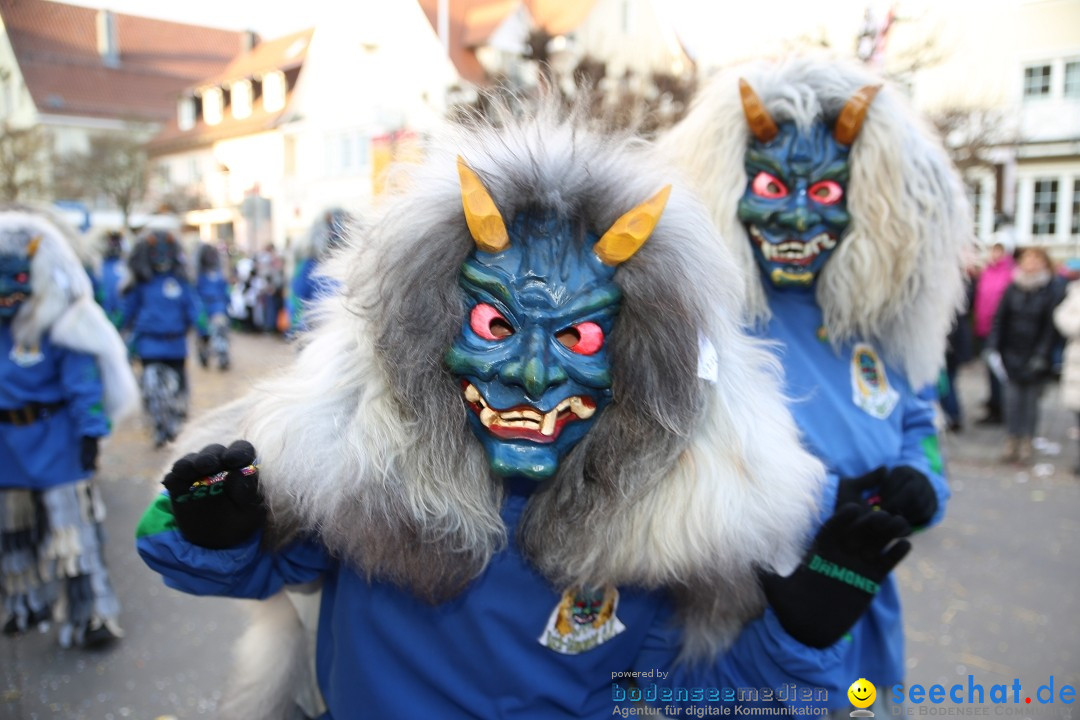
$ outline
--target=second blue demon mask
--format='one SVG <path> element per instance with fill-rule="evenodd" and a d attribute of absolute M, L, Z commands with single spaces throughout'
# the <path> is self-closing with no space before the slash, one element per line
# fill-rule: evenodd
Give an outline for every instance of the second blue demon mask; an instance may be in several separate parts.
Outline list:
<path fill-rule="evenodd" d="M 774 286 L 810 287 L 846 232 L 851 219 L 847 207 L 847 187 L 850 173 L 849 154 L 851 145 L 859 131 L 867 110 L 878 88 L 868 87 L 859 90 L 846 104 L 831 130 L 822 120 L 800 129 L 793 121 L 776 124 L 748 83 L 740 81 L 744 111 L 753 136 L 745 156 L 748 183 L 737 209 L 738 217 L 747 229 L 756 259 L 765 275 Z"/>
<path fill-rule="evenodd" d="M 460 333 L 446 354 L 447 365 L 460 382 L 472 429 L 483 445 L 493 471 L 500 476 L 541 480 L 554 476 L 560 460 L 583 438 L 612 399 L 611 367 L 607 340 L 620 309 L 621 291 L 613 280 L 618 265 L 634 254 L 651 234 L 667 201 L 669 187 L 621 217 L 600 239 L 580 221 L 540 209 L 519 212 L 507 227 L 481 180 L 462 160 L 458 163 L 466 220 L 477 247 L 462 265 L 459 278 L 467 309 Z"/>

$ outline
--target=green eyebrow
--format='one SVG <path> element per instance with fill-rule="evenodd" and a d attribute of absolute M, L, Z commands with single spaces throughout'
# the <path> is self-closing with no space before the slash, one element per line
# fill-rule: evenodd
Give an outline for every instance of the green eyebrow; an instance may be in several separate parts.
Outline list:
<path fill-rule="evenodd" d="M 850 174 L 850 166 L 846 163 L 838 161 L 830 165 L 816 175 L 816 180 L 829 180 L 848 181 Z"/>
<path fill-rule="evenodd" d="M 464 280 L 471 285 L 487 291 L 509 306 L 513 303 L 512 292 L 500 275 L 487 270 L 472 262 L 466 261 L 461 268 L 461 274 Z"/>
<path fill-rule="evenodd" d="M 763 167 L 772 171 L 778 178 L 783 179 L 786 173 L 782 167 L 770 156 L 756 149 L 751 148 L 747 150 L 746 158 L 746 162 Z"/>

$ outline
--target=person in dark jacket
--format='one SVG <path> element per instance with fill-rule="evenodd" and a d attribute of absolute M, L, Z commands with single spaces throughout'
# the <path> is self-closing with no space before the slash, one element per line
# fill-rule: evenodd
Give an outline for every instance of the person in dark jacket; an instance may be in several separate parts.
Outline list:
<path fill-rule="evenodd" d="M 1008 434 L 1002 462 L 1029 461 L 1032 456 L 1032 439 L 1038 419 L 1038 404 L 1042 389 L 1049 375 L 1054 338 L 1053 311 L 1060 299 L 1060 291 L 1053 281 L 1052 262 L 1044 249 L 1030 246 L 1021 252 L 1013 278 L 999 305 L 988 341 L 988 347 L 998 354 L 1007 379 L 1005 398 L 1005 418 Z"/>

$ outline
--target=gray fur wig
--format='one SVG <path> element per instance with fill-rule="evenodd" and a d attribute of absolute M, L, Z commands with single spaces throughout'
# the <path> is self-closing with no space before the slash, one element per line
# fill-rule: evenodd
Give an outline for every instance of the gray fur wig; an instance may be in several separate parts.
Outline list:
<path fill-rule="evenodd" d="M 943 362 L 946 338 L 963 295 L 962 251 L 974 238 L 968 202 L 961 181 L 936 135 L 913 111 L 901 93 L 886 83 L 873 102 L 850 152 L 849 206 L 852 217 L 848 232 L 822 270 L 815 289 L 831 339 L 837 343 L 866 338 L 879 345 L 886 358 L 903 371 L 914 388 L 935 380 Z M 701 92 L 688 116 L 659 142 L 663 153 L 683 167 L 711 210 L 714 222 L 743 271 L 751 321 L 767 321 L 769 312 L 746 230 L 736 215 L 738 201 L 747 185 L 744 157 L 750 136 L 738 90 L 738 78 L 746 78 L 776 122 L 793 122 L 802 129 L 819 120 L 831 125 L 848 99 L 862 86 L 881 84 L 884 80 L 853 64 L 816 57 L 793 57 L 777 62 L 759 62 L 733 67 L 718 75 Z"/>
<path fill-rule="evenodd" d="M 79 352 L 95 356 L 102 376 L 106 414 L 113 422 L 135 410 L 139 401 L 138 389 L 128 361 L 127 350 L 118 334 L 94 299 L 90 279 L 73 249 L 81 242 L 74 230 L 44 209 L 8 205 L 0 207 L 0 254 L 26 255 L 30 241 L 37 237 L 37 247 L 30 261 L 31 295 L 21 306 L 12 321 L 13 342 L 22 347 L 36 348 L 46 334 L 52 343 Z"/>
<path fill-rule="evenodd" d="M 461 389 L 442 361 L 467 312 L 458 283 L 459 268 L 475 245 L 466 226 L 455 158 L 458 154 L 481 176 L 507 223 L 524 208 L 548 208 L 601 234 L 621 215 L 674 179 L 647 147 L 632 140 L 592 135 L 578 120 L 544 116 L 452 130 L 429 147 L 424 163 L 401 172 L 399 193 L 385 202 L 370 223 L 353 225 L 347 246 L 334 255 L 327 271 L 342 290 L 319 305 L 319 317 L 294 365 L 203 421 L 177 444 L 186 451 L 227 436 L 248 438 L 260 453 L 262 486 L 278 539 L 303 531 L 316 533 L 333 555 L 368 578 L 395 583 L 435 603 L 459 593 L 506 544 L 508 530 L 500 519 L 501 485 L 491 477 L 483 450 L 468 427 Z M 532 497 L 516 533 L 524 554 L 556 587 L 616 585 L 671 589 L 681 607 L 687 658 L 703 658 L 728 644 L 744 621 L 763 609 L 755 568 L 792 569 L 816 520 L 824 469 L 800 445 L 771 356 L 742 331 L 742 275 L 715 236 L 705 209 L 677 183 L 657 227 L 639 252 L 620 266 L 615 278 L 623 292 L 622 308 L 610 337 L 615 399 L 579 445 L 564 459 L 553 482 Z M 716 378 L 699 378 L 699 347 L 707 341 L 718 355 Z"/>

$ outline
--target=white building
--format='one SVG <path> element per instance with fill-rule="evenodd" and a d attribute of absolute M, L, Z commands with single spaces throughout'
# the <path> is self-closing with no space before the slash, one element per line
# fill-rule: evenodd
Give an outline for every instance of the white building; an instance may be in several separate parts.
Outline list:
<path fill-rule="evenodd" d="M 191 85 L 179 99 L 175 118 L 150 145 L 158 176 L 157 192 L 162 196 L 185 189 L 203 200 L 203 206 L 186 214 L 186 222 L 199 228 L 201 239 L 231 241 L 249 253 L 271 242 L 283 248 L 289 238 L 301 235 L 316 216 L 332 205 L 361 212 L 370 202 L 395 140 L 423 134 L 444 114 L 446 90 L 458 79 L 431 27 L 415 3 L 379 3 L 367 0 L 337 8 L 312 29 L 263 43 L 235 59 L 223 73 Z"/>

